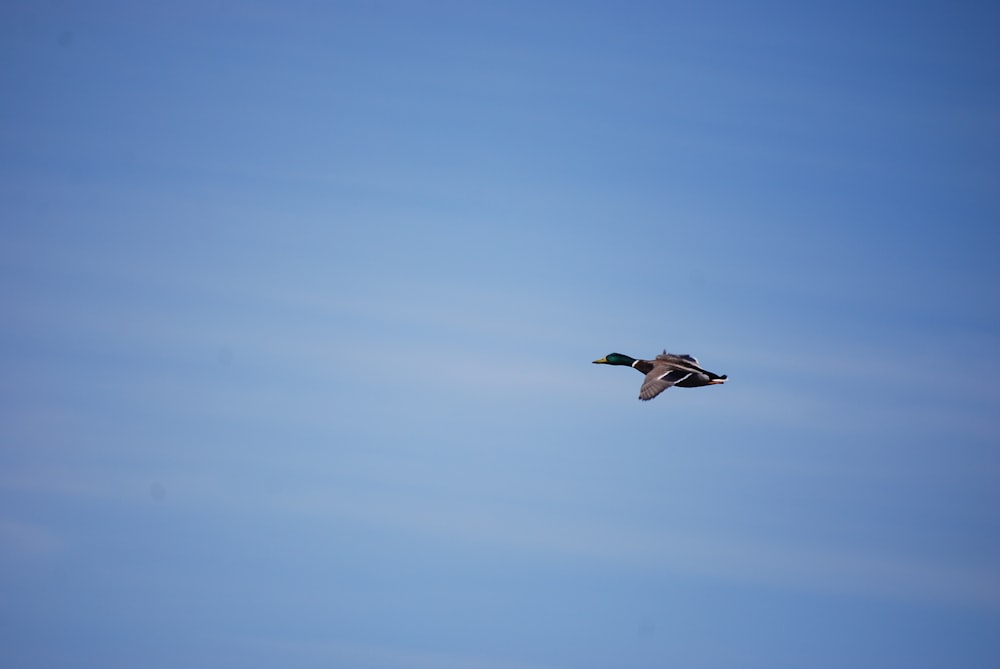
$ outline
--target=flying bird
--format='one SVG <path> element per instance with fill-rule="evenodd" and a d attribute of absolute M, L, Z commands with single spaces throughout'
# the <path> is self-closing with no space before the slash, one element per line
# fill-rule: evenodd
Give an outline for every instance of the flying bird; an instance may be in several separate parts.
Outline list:
<path fill-rule="evenodd" d="M 635 359 L 629 356 L 618 353 L 611 353 L 600 359 L 593 361 L 594 364 L 604 364 L 620 366 L 629 366 L 644 374 L 645 378 L 640 390 L 639 400 L 648 401 L 672 386 L 687 387 L 697 387 L 724 383 L 727 375 L 718 375 L 700 367 L 696 358 L 686 354 L 679 355 L 667 353 L 665 349 L 662 354 L 656 356 L 654 360 Z"/>

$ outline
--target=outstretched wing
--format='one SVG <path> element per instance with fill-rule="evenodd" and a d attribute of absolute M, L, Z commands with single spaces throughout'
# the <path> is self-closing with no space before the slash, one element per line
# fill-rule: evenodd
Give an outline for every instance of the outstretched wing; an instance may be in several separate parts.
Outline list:
<path fill-rule="evenodd" d="M 696 372 L 689 369 L 678 368 L 666 365 L 656 367 L 646 375 L 640 390 L 639 400 L 648 401 L 672 386 L 686 379 Z"/>
<path fill-rule="evenodd" d="M 679 364 L 679 365 L 688 364 L 692 364 L 698 367 L 699 363 L 698 360 L 694 357 L 688 354 L 673 354 L 669 353 L 664 350 L 663 353 L 656 356 L 656 360 Z"/>

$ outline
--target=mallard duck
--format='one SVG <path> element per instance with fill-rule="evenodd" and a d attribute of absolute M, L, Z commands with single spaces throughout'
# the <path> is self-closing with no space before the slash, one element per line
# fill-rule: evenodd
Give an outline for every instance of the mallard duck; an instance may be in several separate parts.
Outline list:
<path fill-rule="evenodd" d="M 669 354 L 665 351 L 653 360 L 636 359 L 619 353 L 613 353 L 592 362 L 596 364 L 604 364 L 620 366 L 629 366 L 644 374 L 645 378 L 640 390 L 639 400 L 648 401 L 672 386 L 687 387 L 697 387 L 724 383 L 728 376 L 710 372 L 700 367 L 696 358 L 686 354 L 681 355 Z"/>

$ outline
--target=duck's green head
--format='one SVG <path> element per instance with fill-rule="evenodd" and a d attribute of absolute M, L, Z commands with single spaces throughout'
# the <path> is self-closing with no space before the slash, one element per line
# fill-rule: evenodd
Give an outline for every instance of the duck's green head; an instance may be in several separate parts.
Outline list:
<path fill-rule="evenodd" d="M 637 361 L 633 358 L 619 353 L 611 353 L 600 359 L 593 361 L 594 364 L 604 364 L 622 366 L 631 366 Z"/>

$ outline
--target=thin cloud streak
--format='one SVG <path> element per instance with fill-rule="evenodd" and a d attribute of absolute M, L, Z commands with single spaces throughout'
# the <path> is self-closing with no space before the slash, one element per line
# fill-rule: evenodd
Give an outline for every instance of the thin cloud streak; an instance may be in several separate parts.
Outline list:
<path fill-rule="evenodd" d="M 21 558 L 33 558 L 55 554 L 63 550 L 64 542 L 56 531 L 42 525 L 0 517 L 0 550 L 14 554 Z M 7 487 L 0 483 L 0 488 Z"/>
<path fill-rule="evenodd" d="M 410 669 L 555 669 L 554 665 L 497 658 L 488 656 L 385 646 L 365 645 L 344 640 L 324 641 L 298 641 L 267 637 L 235 640 L 240 645 L 266 655 L 273 655 L 293 661 L 323 662 L 328 666 L 349 666 L 358 669 L 397 669 L 403 667 Z"/>
<path fill-rule="evenodd" d="M 317 518 L 367 526 L 388 532 L 407 531 L 449 542 L 593 563 L 756 586 L 840 595 L 1000 609 L 1000 572 L 991 567 L 943 563 L 875 553 L 846 552 L 836 547 L 806 548 L 781 540 L 699 534 L 688 530 L 649 532 L 590 519 L 585 522 L 556 511 L 538 499 L 529 506 L 508 500 L 460 504 L 415 493 L 375 496 L 359 484 L 330 490 L 295 493 L 248 489 L 211 477 L 179 473 L 165 477 L 179 493 L 170 495 L 170 505 L 221 518 L 254 510 L 276 520 Z M 0 477 L 0 490 L 77 499 L 116 501 L 130 505 L 149 496 L 148 476 L 121 474 L 110 480 L 106 472 L 47 471 Z M 63 546 L 55 531 L 20 521 L 0 519 L 0 540 L 23 555 L 52 554 Z"/>
<path fill-rule="evenodd" d="M 716 579 L 750 585 L 799 589 L 860 597 L 873 596 L 903 600 L 945 602 L 967 606 L 1000 608 L 1000 572 L 981 568 L 936 565 L 903 558 L 840 552 L 836 549 L 809 550 L 777 542 L 684 534 L 639 532 L 622 527 L 546 516 L 540 513 L 509 514 L 499 508 L 434 504 L 412 499 L 403 504 L 383 499 L 332 493 L 314 493 L 286 499 L 282 504 L 293 510 L 348 521 L 359 521 L 396 529 L 415 530 L 452 541 L 472 542 L 518 551 L 537 552 L 585 560 L 610 561 L 635 568 Z"/>

